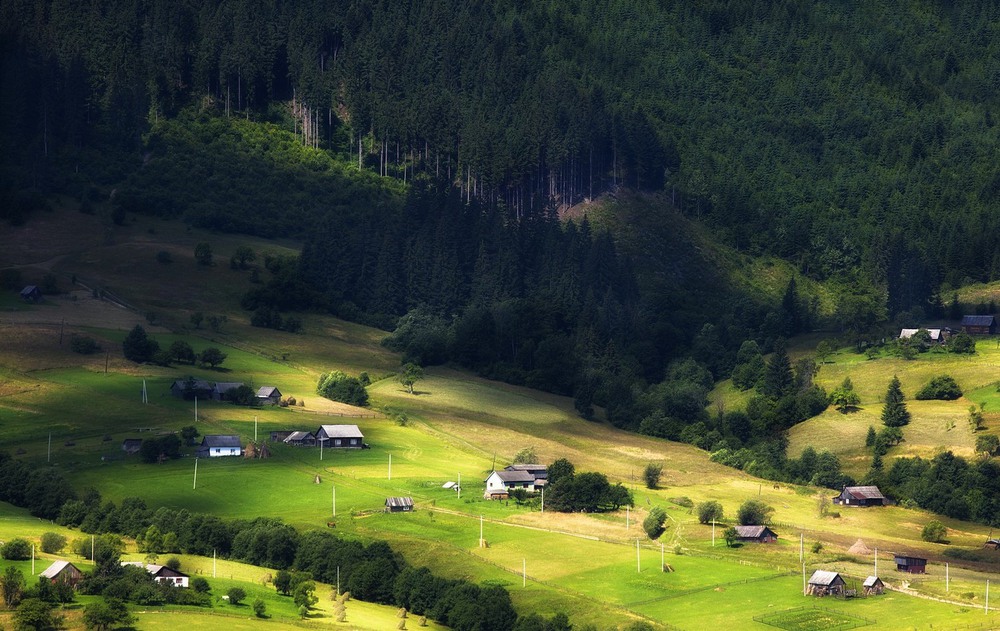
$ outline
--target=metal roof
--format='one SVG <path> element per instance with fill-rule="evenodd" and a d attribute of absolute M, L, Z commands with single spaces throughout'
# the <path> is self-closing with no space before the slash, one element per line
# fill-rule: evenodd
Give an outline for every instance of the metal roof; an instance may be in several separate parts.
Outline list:
<path fill-rule="evenodd" d="M 886 499 L 877 486 L 849 486 L 845 488 L 845 492 L 855 498 L 860 499 Z"/>
<path fill-rule="evenodd" d="M 840 575 L 836 572 L 820 570 L 816 570 L 809 580 L 809 584 L 828 586 L 832 585 Z M 840 582 L 843 582 L 842 577 Z"/>
<path fill-rule="evenodd" d="M 300 431 L 295 431 L 283 440 L 287 443 L 293 442 L 300 441 L 304 440 L 308 438 L 312 438 L 313 436 L 310 432 Z"/>
<path fill-rule="evenodd" d="M 413 501 L 411 497 L 388 497 L 385 501 L 385 505 L 389 507 L 413 507 Z"/>
<path fill-rule="evenodd" d="M 770 531 L 774 536 L 778 536 L 766 526 L 762 525 L 749 525 L 745 526 L 735 526 L 738 536 L 742 538 L 757 538 L 763 536 L 766 531 Z"/>
<path fill-rule="evenodd" d="M 277 393 L 280 397 L 280 392 L 277 387 L 273 386 L 261 386 L 258 390 L 256 396 L 260 398 L 268 398 Z"/>
<path fill-rule="evenodd" d="M 524 471 L 513 471 L 503 470 L 493 472 L 505 483 L 509 483 L 513 482 L 518 483 L 532 483 L 535 481 L 535 477 L 531 473 Z"/>
<path fill-rule="evenodd" d="M 68 566 L 73 566 L 70 562 L 62 560 L 54 562 L 45 570 L 39 576 L 44 578 L 53 579 Z"/>
<path fill-rule="evenodd" d="M 863 583 L 863 587 L 870 587 L 874 586 L 876 582 L 880 582 L 879 578 L 875 576 L 868 576 Z"/>
<path fill-rule="evenodd" d="M 993 315 L 965 315 L 962 319 L 961 324 L 964 326 L 993 326 L 995 319 Z"/>
<path fill-rule="evenodd" d="M 320 428 L 316 433 L 318 439 L 321 431 L 325 433 L 328 438 L 358 438 L 363 439 L 364 437 L 357 425 L 321 425 Z"/>
<path fill-rule="evenodd" d="M 933 329 L 901 329 L 899 337 L 901 339 L 908 339 L 914 336 L 918 331 L 923 330 L 927 331 L 931 339 L 936 341 L 941 339 L 942 329 L 935 328 Z"/>
<path fill-rule="evenodd" d="M 207 435 L 203 437 L 202 446 L 212 448 L 241 447 L 241 441 L 239 435 Z"/>

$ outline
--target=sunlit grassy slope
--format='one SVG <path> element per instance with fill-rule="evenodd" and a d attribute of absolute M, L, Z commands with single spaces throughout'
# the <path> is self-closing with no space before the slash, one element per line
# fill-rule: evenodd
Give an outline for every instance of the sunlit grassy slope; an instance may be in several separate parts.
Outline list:
<path fill-rule="evenodd" d="M 188 245 L 216 236 L 182 231 L 166 223 L 151 232 L 127 227 L 116 233 L 118 243 L 150 238 L 147 248 L 119 248 L 112 256 L 90 251 L 70 252 L 53 267 L 67 271 L 92 260 L 86 274 L 106 279 L 137 305 L 160 304 L 162 327 L 147 326 L 162 345 L 183 338 L 198 350 L 214 344 L 229 355 L 221 372 L 190 366 L 137 366 L 121 358 L 120 341 L 134 322 L 149 324 L 143 315 L 79 298 L 53 298 L 40 305 L 0 312 L 0 426 L 5 448 L 36 465 L 58 467 L 80 490 L 91 485 L 113 500 L 139 495 L 149 504 L 215 513 L 227 517 L 279 516 L 301 529 L 322 528 L 350 538 L 389 540 L 412 563 L 445 575 L 507 586 L 521 612 L 569 612 L 575 624 L 595 623 L 601 630 L 639 619 L 698 630 L 708 624 L 767 629 L 752 617 L 814 602 L 801 596 L 798 536 L 804 536 L 807 569 L 834 568 L 863 579 L 872 560 L 844 555 L 858 537 L 883 551 L 915 551 L 943 563 L 942 545 L 922 542 L 919 533 L 931 514 L 895 507 L 866 511 L 843 511 L 840 518 L 819 517 L 818 500 L 827 490 L 773 484 L 709 462 L 707 454 L 691 446 L 636 435 L 578 418 L 569 399 L 482 379 L 447 367 L 430 368 L 412 396 L 392 377 L 400 359 L 379 346 L 380 332 L 317 315 L 305 316 L 305 330 L 297 335 L 251 328 L 233 301 L 250 281 L 222 264 L 204 271 L 185 259 Z M 601 471 L 635 491 L 636 506 L 628 512 L 596 515 L 543 513 L 539 506 L 482 500 L 482 482 L 491 468 L 503 466 L 523 447 L 533 447 L 542 463 L 566 456 L 581 471 Z M 911 363 L 883 360 L 867 362 L 844 351 L 823 367 L 817 379 L 829 389 L 850 373 L 862 392 L 862 410 L 846 417 L 830 412 L 792 431 L 793 451 L 807 431 L 845 455 L 877 416 L 883 379 L 898 371 L 907 393 L 946 366 L 977 402 L 992 397 L 988 376 L 978 377 L 974 364 L 994 357 L 984 346 L 974 360 L 926 355 Z M 236 432 L 245 440 L 266 438 L 271 430 L 308 429 L 330 422 L 358 423 L 372 449 L 349 451 L 300 449 L 273 444 L 270 460 L 199 459 L 196 489 L 192 456 L 152 466 L 122 455 L 120 441 L 195 424 L 202 434 Z M 825 601 L 823 605 L 877 619 L 879 628 L 941 628 L 982 603 L 975 586 L 984 575 L 969 569 L 962 595 L 945 595 L 959 604 L 939 603 L 896 592 L 881 600 L 862 603 Z M 684 505 L 717 499 L 731 518 L 742 501 L 755 496 L 774 506 L 779 545 L 728 549 Z M 304 407 L 247 409 L 211 402 L 189 403 L 168 396 L 169 383 L 188 374 L 208 379 L 273 384 L 305 403 Z M 933 451 L 940 443 L 967 449 L 973 439 L 959 417 L 971 401 L 911 404 L 915 417 L 903 447 Z M 372 374 L 372 410 L 330 403 L 312 394 L 318 373 L 332 369 Z M 182 243 L 169 273 L 193 277 L 203 273 L 221 282 L 218 291 L 202 289 L 172 302 L 163 297 L 152 273 L 163 274 L 150 254 L 175 237 Z M 214 618 L 172 611 L 142 614 L 140 626 L 213 626 Z M 989 532 L 985 527 L 945 519 L 953 546 L 978 547 Z M 109 354 L 80 357 L 58 342 L 62 335 L 87 334 L 97 338 Z M 652 505 L 665 508 L 669 518 L 662 540 L 650 541 L 638 527 Z M 229 317 L 220 331 L 194 328 L 186 317 L 195 309 Z M 412 495 L 418 508 L 413 514 L 382 514 L 384 498 L 391 495 Z M 649 462 L 664 464 L 660 489 L 646 489 L 639 480 Z M 940 565 L 934 565 L 926 580 L 912 585 L 925 594 L 942 595 Z M 232 580 L 260 581 L 260 570 L 225 563 Z M 24 531 L 37 537 L 35 525 L 0 522 L 0 537 Z M 376 412 L 382 405 L 407 413 L 406 426 Z M 909 577 L 880 569 L 881 577 L 897 588 Z M 462 497 L 441 485 L 462 478 Z M 921 376 L 905 369 L 938 362 Z M 204 572 L 210 560 L 183 559 Z M 147 405 L 139 401 L 143 380 L 151 397 Z M 292 624 L 246 620 L 232 625 Z M 241 242 L 218 239 L 218 251 Z M 674 572 L 661 572 L 661 555 Z M 824 545 L 819 553 L 808 552 L 815 541 Z M 267 242 L 251 241 L 255 248 L 271 247 Z M 480 527 L 488 547 L 479 547 Z"/>

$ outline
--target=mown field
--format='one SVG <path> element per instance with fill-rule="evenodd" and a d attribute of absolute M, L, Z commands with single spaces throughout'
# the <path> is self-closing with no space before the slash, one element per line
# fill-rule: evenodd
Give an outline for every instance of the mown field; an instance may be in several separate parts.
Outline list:
<path fill-rule="evenodd" d="M 520 612 L 569 613 L 576 624 L 594 623 L 601 630 L 641 620 L 696 630 L 715 623 L 738 628 L 770 628 L 753 618 L 815 603 L 802 595 L 799 535 L 803 536 L 805 569 L 837 569 L 860 581 L 874 561 L 845 554 L 858 537 L 881 551 L 879 573 L 891 586 L 954 602 L 939 602 L 896 590 L 878 599 L 846 601 L 823 599 L 821 606 L 878 621 L 878 628 L 919 629 L 994 624 L 996 614 L 983 615 L 985 573 L 952 565 L 956 588 L 943 588 L 943 545 L 923 543 L 919 533 L 932 514 L 894 507 L 819 517 L 818 500 L 830 490 L 774 484 L 710 462 L 706 453 L 690 446 L 632 434 L 577 417 L 570 399 L 486 380 L 446 367 L 431 368 L 411 396 L 392 376 L 400 359 L 377 344 L 383 333 L 318 315 L 306 315 L 304 332 L 295 335 L 250 327 L 235 301 L 246 275 L 221 264 L 204 271 L 185 259 L 186 246 L 203 239 L 217 240 L 220 253 L 243 241 L 201 234 L 175 234 L 168 223 L 151 231 L 135 224 L 114 232 L 115 251 L 68 252 L 51 266 L 57 273 L 106 277 L 131 303 L 160 305 L 162 326 L 147 327 L 162 346 L 182 338 L 198 350 L 215 345 L 229 355 L 221 371 L 185 365 L 169 367 L 138 366 L 122 359 L 120 343 L 129 327 L 146 317 L 93 299 L 85 312 L 75 313 L 86 297 L 56 296 L 37 306 L 0 303 L 0 424 L 5 449 L 37 465 L 59 467 L 80 490 L 93 485 L 109 498 L 142 497 L 150 507 L 169 506 L 233 517 L 278 516 L 302 529 L 329 527 L 346 537 L 389 540 L 413 565 L 426 565 L 441 574 L 507 586 Z M 1000 359 L 1000 351 L 983 346 L 972 360 L 928 354 L 910 362 L 837 353 L 816 378 L 829 390 L 849 374 L 862 394 L 862 410 L 847 416 L 831 411 L 792 430 L 792 453 L 811 442 L 860 461 L 865 430 L 877 417 L 887 378 L 897 372 L 908 394 L 938 372 L 951 373 L 969 394 L 958 402 L 909 403 L 915 418 L 900 449 L 929 454 L 944 444 L 962 454 L 975 440 L 962 418 L 970 404 L 993 400 L 989 363 Z M 565 514 L 481 499 L 482 483 L 491 468 L 504 466 L 523 447 L 533 447 L 543 463 L 565 456 L 581 471 L 600 471 L 635 491 L 635 510 L 601 515 Z M 196 489 L 190 447 L 181 459 L 150 466 L 120 452 L 121 441 L 195 425 L 201 433 L 238 433 L 246 442 L 274 430 L 315 429 L 320 423 L 358 423 L 372 449 L 360 451 L 323 450 L 272 445 L 270 460 L 199 459 Z M 756 496 L 773 506 L 780 544 L 726 549 L 719 532 L 699 523 L 686 504 L 717 499 L 731 518 L 742 501 Z M 276 385 L 305 406 L 248 409 L 212 402 L 186 403 L 167 394 L 171 381 L 186 377 Z M 312 393 L 319 373 L 332 369 L 372 374 L 372 407 L 363 410 L 326 401 Z M 140 629 L 174 625 L 213 627 L 215 617 L 173 610 L 139 614 Z M 922 553 L 931 558 L 930 574 L 918 580 L 895 572 L 888 559 L 891 551 Z M 990 532 L 986 527 L 945 519 L 952 546 L 977 548 Z M 173 275 L 179 292 L 202 273 L 217 280 L 170 303 L 156 287 L 163 275 Z M 667 509 L 667 531 L 657 543 L 646 538 L 639 525 L 652 505 Z M 0 537 L 41 535 L 40 525 L 7 508 L 16 518 L 0 518 Z M 259 582 L 268 570 L 220 562 L 220 580 Z M 95 337 L 107 352 L 84 357 L 70 352 L 65 339 L 74 332 Z M 228 315 L 221 331 L 193 328 L 186 315 L 193 310 Z M 393 495 L 412 495 L 418 509 L 412 514 L 382 514 L 384 498 Z M 652 461 L 664 465 L 660 489 L 646 489 L 640 481 L 643 468 Z M 179 242 L 170 270 L 160 270 L 151 253 Z M 294 619 L 256 622 L 238 610 L 246 627 L 296 625 Z M 212 560 L 183 556 L 184 565 L 206 573 Z M 405 426 L 378 412 L 386 407 L 407 413 Z M 462 497 L 441 485 L 462 478 Z M 150 396 L 146 405 L 139 398 L 144 380 Z M 248 240 L 255 248 L 276 247 L 268 242 Z M 479 547 L 480 527 L 489 547 Z M 661 558 L 673 571 L 661 572 Z"/>

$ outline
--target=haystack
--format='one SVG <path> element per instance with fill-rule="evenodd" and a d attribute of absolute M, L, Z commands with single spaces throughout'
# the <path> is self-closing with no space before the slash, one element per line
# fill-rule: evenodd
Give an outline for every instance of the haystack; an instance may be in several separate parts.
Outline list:
<path fill-rule="evenodd" d="M 854 545 L 849 548 L 848 553 L 856 555 L 867 555 L 872 554 L 872 550 L 866 546 L 862 539 L 859 538 Z"/>

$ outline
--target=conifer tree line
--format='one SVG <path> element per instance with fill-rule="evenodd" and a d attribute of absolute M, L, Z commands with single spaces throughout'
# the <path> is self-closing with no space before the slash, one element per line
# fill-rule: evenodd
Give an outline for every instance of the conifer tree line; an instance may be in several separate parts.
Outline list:
<path fill-rule="evenodd" d="M 876 295 L 889 316 L 914 306 L 927 307 L 939 284 L 1000 278 L 1000 213 L 996 212 L 1000 175 L 991 158 L 997 137 L 994 69 L 1000 65 L 991 35 L 1000 10 L 991 5 L 956 3 L 925 5 L 895 2 L 848 6 L 824 1 L 772 3 L 595 2 L 407 2 L 156 0 L 76 2 L 2 0 L 0 8 L 3 89 L 0 101 L 0 146 L 9 194 L 78 185 L 71 172 L 108 185 L 136 165 L 145 131 L 190 103 L 208 104 L 228 116 L 268 119 L 275 103 L 289 103 L 294 129 L 304 145 L 324 148 L 372 172 L 409 181 L 417 174 L 444 177 L 472 197 L 525 212 L 544 200 L 570 204 L 622 186 L 662 192 L 681 212 L 710 224 L 719 237 L 742 249 L 790 258 L 810 277 L 849 280 L 862 295 Z M 101 152 L 98 168 L 85 158 L 110 145 L 131 153 Z M 31 210 L 30 198 L 6 213 Z"/>

